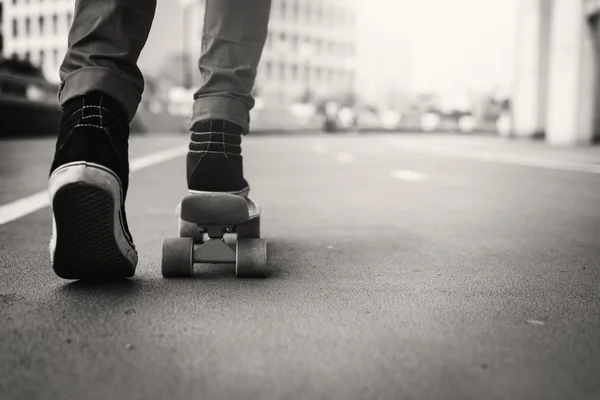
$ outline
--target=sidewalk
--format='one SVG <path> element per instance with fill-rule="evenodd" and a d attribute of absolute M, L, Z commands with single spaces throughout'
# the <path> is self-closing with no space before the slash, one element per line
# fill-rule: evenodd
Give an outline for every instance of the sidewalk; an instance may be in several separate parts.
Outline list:
<path fill-rule="evenodd" d="M 402 146 L 411 147 L 425 151 L 437 152 L 444 151 L 463 151 L 476 152 L 483 155 L 487 154 L 502 155 L 513 157 L 533 158 L 543 160 L 552 160 L 568 162 L 600 164 L 600 146 L 562 147 L 552 146 L 544 141 L 505 138 L 494 135 L 462 134 L 432 134 L 423 135 L 403 135 L 401 140 Z M 398 143 L 399 135 L 385 135 L 386 139 Z"/>

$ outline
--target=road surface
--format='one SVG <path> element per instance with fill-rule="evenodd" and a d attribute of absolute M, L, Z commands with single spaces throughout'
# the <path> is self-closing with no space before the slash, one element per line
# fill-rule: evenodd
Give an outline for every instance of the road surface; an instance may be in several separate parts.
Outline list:
<path fill-rule="evenodd" d="M 262 234 L 269 242 L 269 279 L 237 280 L 231 266 L 198 267 L 192 279 L 166 280 L 160 274 L 161 239 L 176 234 L 175 206 L 185 193 L 184 154 L 187 135 L 156 135 L 131 139 L 131 158 L 136 160 L 127 202 L 129 222 L 141 258 L 135 279 L 106 283 L 67 282 L 53 275 L 46 250 L 52 221 L 43 196 L 54 143 L 50 139 L 0 140 L 0 397 L 4 399 L 600 399 L 600 148 L 556 149 L 538 143 L 505 141 L 499 138 L 440 135 L 300 135 L 249 137 L 244 139 L 245 168 L 255 198 L 263 205 Z M 22 213 L 11 222 L 8 213 Z"/>

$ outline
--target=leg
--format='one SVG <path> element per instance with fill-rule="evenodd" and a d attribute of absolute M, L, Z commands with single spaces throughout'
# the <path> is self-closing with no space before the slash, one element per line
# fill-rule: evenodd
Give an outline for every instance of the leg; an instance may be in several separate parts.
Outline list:
<path fill-rule="evenodd" d="M 68 40 L 69 47 L 60 69 L 61 86 L 59 93 L 59 101 L 62 107 L 70 100 L 98 90 L 119 101 L 123 108 L 127 118 L 131 121 L 138 107 L 144 87 L 144 82 L 142 74 L 136 64 L 141 51 L 146 42 L 155 12 L 156 0 L 77 0 L 75 6 L 75 14 Z"/>
<path fill-rule="evenodd" d="M 219 191 L 247 195 L 249 188 L 243 176 L 241 149 L 241 135 L 249 131 L 249 111 L 254 105 L 254 100 L 251 95 L 259 62 L 267 35 L 271 0 L 206 0 L 206 6 L 202 46 L 202 54 L 199 61 L 199 67 L 203 81 L 201 88 L 195 93 L 193 114 L 189 127 L 193 131 L 187 160 L 188 188 L 192 191 Z"/>
<path fill-rule="evenodd" d="M 250 94 L 254 84 L 258 66 L 267 35 L 271 0 L 206 0 L 206 9 L 203 31 L 202 54 L 198 63 L 204 85 L 195 93 L 194 111 L 190 126 L 193 130 L 195 123 L 203 120 L 218 119 L 228 121 L 240 125 L 247 134 L 249 119 L 249 111 L 254 105 L 254 100 Z"/>
<path fill-rule="evenodd" d="M 59 102 L 64 113 L 57 141 L 54 159 L 50 171 L 49 188 L 53 218 L 53 233 L 50 243 L 50 255 L 54 270 L 60 277 L 75 279 L 84 278 L 133 277 L 137 263 L 137 252 L 128 228 L 124 206 L 128 185 L 128 147 L 129 125 L 139 104 L 144 84 L 142 75 L 136 64 L 149 32 L 156 4 L 154 0 L 76 0 L 74 21 L 69 34 L 69 48 L 60 70 L 61 82 Z"/>

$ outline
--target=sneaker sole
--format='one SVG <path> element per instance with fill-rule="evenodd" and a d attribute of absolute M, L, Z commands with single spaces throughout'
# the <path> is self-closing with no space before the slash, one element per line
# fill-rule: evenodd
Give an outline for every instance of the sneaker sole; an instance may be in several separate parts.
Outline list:
<path fill-rule="evenodd" d="M 123 226 L 121 219 L 121 185 L 117 177 L 109 170 L 99 165 L 81 162 L 67 164 L 54 171 L 50 178 L 50 192 L 53 215 L 53 234 L 50 244 L 50 251 L 53 268 L 58 276 L 65 279 L 109 279 L 134 277 L 137 261 L 137 253 Z"/>

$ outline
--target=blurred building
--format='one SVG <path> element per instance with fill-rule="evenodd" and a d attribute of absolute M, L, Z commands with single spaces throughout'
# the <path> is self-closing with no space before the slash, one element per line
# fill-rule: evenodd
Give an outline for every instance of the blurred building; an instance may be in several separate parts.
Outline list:
<path fill-rule="evenodd" d="M 1 53 L 8 58 L 14 54 L 21 58 L 28 59 L 35 65 L 41 67 L 46 79 L 52 82 L 59 82 L 58 71 L 67 49 L 67 38 L 69 29 L 71 25 L 73 16 L 74 0 L 38 0 L 34 1 L 18 0 L 4 0 L 4 6 L 2 18 L 2 35 L 4 39 L 4 47 Z"/>
<path fill-rule="evenodd" d="M 267 104 L 289 104 L 300 100 L 332 98 L 354 92 L 356 64 L 356 37 L 357 19 L 356 0 L 272 0 L 272 4 L 268 36 L 259 67 L 255 88 L 257 93 Z M 204 0 L 189 0 L 182 3 L 187 7 L 186 25 L 189 32 L 186 36 L 186 46 L 192 57 L 194 69 L 200 52 L 202 26 L 196 22 L 203 20 Z"/>
<path fill-rule="evenodd" d="M 513 121 L 512 134 L 516 136 L 545 136 L 548 142 L 555 144 L 570 145 L 593 142 L 600 140 L 600 0 L 520 0 L 519 27 L 516 40 L 517 46 L 517 57 L 513 95 Z"/>
<path fill-rule="evenodd" d="M 356 61 L 357 49 L 356 45 L 357 19 L 356 0 L 273 0 L 269 28 L 269 32 L 257 81 L 259 93 L 265 100 L 272 99 L 279 102 L 288 103 L 302 99 L 328 98 L 354 92 L 355 86 Z"/>
<path fill-rule="evenodd" d="M 408 38 L 408 33 L 398 21 L 398 15 L 394 12 L 386 12 L 386 1 L 371 0 L 358 3 L 358 30 L 360 34 L 357 40 L 357 47 L 356 92 L 361 103 L 378 108 L 401 108 L 404 97 L 412 91 L 412 71 L 411 48 Z"/>
<path fill-rule="evenodd" d="M 204 24 L 205 0 L 179 0 L 179 3 L 182 8 L 183 14 L 183 45 L 185 56 L 187 56 L 187 64 L 181 65 L 184 69 L 182 72 L 186 86 L 190 87 L 198 75 L 198 62 L 201 52 L 202 35 Z"/>

